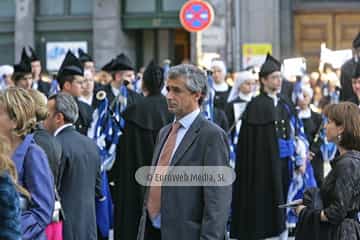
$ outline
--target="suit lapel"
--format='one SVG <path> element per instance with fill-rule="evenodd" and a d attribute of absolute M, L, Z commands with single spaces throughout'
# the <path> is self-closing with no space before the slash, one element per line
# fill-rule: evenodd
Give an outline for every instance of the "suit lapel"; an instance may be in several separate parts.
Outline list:
<path fill-rule="evenodd" d="M 171 159 L 170 166 L 171 166 L 175 165 L 187 150 L 198 136 L 199 132 L 200 132 L 200 128 L 204 120 L 201 113 L 196 117 L 196 118 L 193 123 L 190 127 L 186 133 L 184 137 L 177 148 L 172 160 Z"/>

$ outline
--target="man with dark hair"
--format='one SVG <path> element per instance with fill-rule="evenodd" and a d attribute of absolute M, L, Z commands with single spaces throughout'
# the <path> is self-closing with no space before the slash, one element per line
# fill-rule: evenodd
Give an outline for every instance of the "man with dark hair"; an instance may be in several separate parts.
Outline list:
<path fill-rule="evenodd" d="M 286 222 L 286 214 L 284 209 L 279 209 L 278 205 L 286 203 L 292 171 L 288 167 L 292 164 L 291 159 L 294 155 L 294 141 L 291 125 L 291 119 L 294 113 L 291 103 L 287 102 L 279 93 L 281 88 L 280 62 L 268 54 L 265 62 L 261 67 L 259 75 L 261 87 L 260 94 L 249 102 L 242 116 L 242 123 L 239 136 L 236 155 L 237 159 L 235 169 L 237 177 L 234 184 L 231 232 L 231 238 L 253 240 L 279 236 L 282 239 L 287 239 Z M 304 163 L 300 161 L 296 163 L 299 170 L 304 171 Z"/>
<path fill-rule="evenodd" d="M 353 73 L 355 69 L 356 63 L 359 62 L 360 58 L 360 32 L 359 32 L 352 42 L 353 58 L 352 58 L 345 62 L 341 68 L 340 85 L 341 83 L 340 101 L 346 101 L 352 98 L 356 98 L 356 96 L 352 88 L 352 79 Z"/>
<path fill-rule="evenodd" d="M 44 126 L 49 132 L 53 134 L 60 143 L 63 151 L 62 163 L 59 180 L 60 185 L 59 192 L 65 216 L 63 234 L 63 238 L 69 240 L 85 239 L 90 240 L 96 240 L 97 238 L 95 211 L 95 196 L 101 197 L 100 163 L 100 158 L 98 148 L 91 139 L 82 135 L 75 130 L 74 124 L 78 116 L 78 105 L 72 96 L 63 92 L 56 95 L 50 96 L 48 103 L 48 117 L 44 122 Z"/>
<path fill-rule="evenodd" d="M 26 89 L 30 89 L 31 88 L 33 83 L 33 79 L 31 65 L 30 60 L 25 51 L 25 48 L 23 48 L 21 58 L 19 63 L 14 65 L 14 73 L 12 77 L 15 86 Z"/>
<path fill-rule="evenodd" d="M 32 47 L 28 47 L 30 48 L 31 55 L 29 55 L 30 63 L 31 61 L 31 66 L 33 77 L 33 83 L 32 88 L 37 90 L 48 96 L 50 91 L 51 85 L 51 83 L 49 82 L 44 81 L 42 78 L 42 68 L 40 59 L 33 48 Z M 22 50 L 25 51 L 25 48 Z"/>
<path fill-rule="evenodd" d="M 206 76 L 203 71 L 192 65 L 183 64 L 172 67 L 169 71 L 166 86 L 168 91 L 167 96 L 168 110 L 175 115 L 175 122 L 167 125 L 160 130 L 156 143 L 152 160 L 152 166 L 165 169 L 172 170 L 176 167 L 187 167 L 189 172 L 196 166 L 204 167 L 211 166 L 223 168 L 229 167 L 229 147 L 226 133 L 216 125 L 204 118 L 200 111 L 200 104 L 208 89 Z M 221 240 L 225 238 L 227 221 L 230 210 L 231 194 L 231 185 L 225 185 L 221 186 L 208 184 L 204 183 L 194 186 L 164 186 L 153 183 L 146 189 L 137 240 L 147 239 L 152 240 L 162 239 L 183 240 L 193 240 L 206 239 Z"/>
<path fill-rule="evenodd" d="M 84 70 L 82 65 L 78 58 L 69 50 L 66 55 L 62 64 L 58 72 L 57 79 L 59 83 L 60 88 L 62 92 L 65 92 L 73 96 L 77 104 L 79 111 L 79 116 L 75 124 L 76 129 L 83 135 L 87 135 L 88 128 L 90 127 L 92 119 L 92 108 L 88 105 L 78 100 L 81 95 L 84 82 Z"/>
<path fill-rule="evenodd" d="M 104 88 L 110 104 L 118 101 L 120 96 L 124 97 L 121 92 L 122 86 L 128 86 L 133 80 L 135 76 L 134 72 L 135 68 L 129 57 L 122 53 L 103 67 L 103 68 L 111 74 L 113 79 L 111 83 Z M 127 88 L 127 104 L 128 106 L 136 102 L 141 99 L 141 96 L 132 90 Z"/>
<path fill-rule="evenodd" d="M 94 76 L 95 74 L 95 64 L 93 59 L 89 54 L 84 52 L 80 47 L 78 50 L 79 59 L 82 64 L 84 68 L 84 70 L 89 70 Z"/>

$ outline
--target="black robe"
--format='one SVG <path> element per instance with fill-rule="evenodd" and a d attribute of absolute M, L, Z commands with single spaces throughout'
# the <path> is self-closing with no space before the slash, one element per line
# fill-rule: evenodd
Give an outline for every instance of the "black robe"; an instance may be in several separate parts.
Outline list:
<path fill-rule="evenodd" d="M 350 151 L 333 160 L 332 165 L 332 169 L 329 174 L 325 179 L 320 191 L 320 195 L 323 207 L 314 207 L 306 203 L 305 204 L 307 207 L 301 211 L 297 227 L 296 236 L 296 240 L 356 240 L 360 239 L 360 226 L 357 214 L 360 209 L 360 152 L 354 151 Z M 327 222 L 320 222 L 320 213 L 322 209 L 329 221 Z"/>
<path fill-rule="evenodd" d="M 285 79 L 283 79 L 281 87 L 281 93 L 284 98 L 286 98 L 287 101 L 291 102 L 292 100 L 292 96 L 294 88 L 294 83 L 289 81 Z"/>
<path fill-rule="evenodd" d="M 280 159 L 278 140 L 278 135 L 288 138 L 289 130 L 287 126 L 290 115 L 284 106 L 285 100 L 281 99 L 275 108 L 272 98 L 262 93 L 260 95 L 252 99 L 247 106 L 242 118 L 242 122 L 237 150 L 237 157 L 235 169 L 236 175 L 236 179 L 233 185 L 232 220 L 230 234 L 232 238 L 251 240 L 259 239 L 277 236 L 285 230 L 285 223 L 286 217 L 284 209 L 279 209 L 278 205 L 283 204 L 286 199 L 287 189 L 289 184 L 288 159 Z"/>
<path fill-rule="evenodd" d="M 353 72 L 355 68 L 356 64 L 353 58 L 345 62 L 341 68 L 340 83 L 342 88 L 340 94 L 340 101 L 345 101 L 353 97 L 355 97 L 355 95 L 352 88 L 352 78 Z"/>
<path fill-rule="evenodd" d="M 224 111 L 220 109 L 216 108 L 214 108 L 214 123 L 215 123 L 220 127 L 226 132 L 228 130 L 229 126 L 228 120 L 226 115 Z"/>
<path fill-rule="evenodd" d="M 354 96 L 346 100 L 353 103 L 359 106 L 360 104 L 359 98 L 356 96 Z"/>
<path fill-rule="evenodd" d="M 138 103 L 128 107 L 124 112 L 125 124 L 124 134 L 120 138 L 119 158 L 115 162 L 113 169 L 116 173 L 115 178 L 114 195 L 115 205 L 115 240 L 130 239 L 136 239 L 139 221 L 142 213 L 143 197 L 144 191 L 143 187 L 138 184 L 135 179 L 135 173 L 140 167 L 147 166 L 151 166 L 151 161 L 155 145 L 156 138 L 160 129 L 174 119 L 173 115 L 168 111 L 165 97 L 161 95 L 155 95 L 146 97 Z"/>
<path fill-rule="evenodd" d="M 225 111 L 228 96 L 231 90 L 231 87 L 229 86 L 227 91 L 215 91 L 214 102 L 214 106 L 219 109 Z"/>
<path fill-rule="evenodd" d="M 84 135 L 87 135 L 88 130 L 91 126 L 93 109 L 87 104 L 81 101 L 79 101 L 76 97 L 75 99 L 78 106 L 79 112 L 79 113 L 77 121 L 75 123 L 75 127 L 77 131 Z"/>
<path fill-rule="evenodd" d="M 46 96 L 48 97 L 50 92 L 51 84 L 51 83 L 43 81 L 44 80 L 39 79 L 37 83 L 38 83 L 38 85 L 37 90 L 41 92 Z"/>
<path fill-rule="evenodd" d="M 108 172 L 108 179 L 110 184 L 110 188 L 112 196 L 114 196 L 115 195 L 113 191 L 113 184 L 114 180 L 118 174 L 116 168 L 117 162 L 121 162 L 120 157 L 121 159 L 120 153 L 121 139 L 120 141 L 117 145 L 117 149 L 116 158 L 113 168 Z M 127 108 L 143 99 L 143 97 L 134 91 L 128 89 Z M 106 92 L 106 96 L 108 99 L 109 103 L 109 107 L 111 107 L 110 105 L 114 102 L 115 96 L 112 91 L 111 86 L 109 83 L 108 85 L 104 86 L 103 90 Z"/>
<path fill-rule="evenodd" d="M 321 115 L 312 111 L 311 112 L 311 117 L 309 118 L 301 118 L 302 121 L 304 126 L 304 131 L 309 142 L 310 146 L 310 151 L 314 153 L 315 155 L 312 160 L 311 164 L 313 167 L 316 181 L 319 187 L 321 186 L 324 178 L 324 169 L 323 165 L 324 163 L 320 149 L 320 145 L 321 145 L 323 141 L 317 136 L 319 133 L 320 127 L 321 127 L 322 119 Z"/>

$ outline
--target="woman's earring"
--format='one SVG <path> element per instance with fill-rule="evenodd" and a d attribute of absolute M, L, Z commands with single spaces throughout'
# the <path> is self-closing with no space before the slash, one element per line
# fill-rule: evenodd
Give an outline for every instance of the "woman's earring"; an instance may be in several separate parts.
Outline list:
<path fill-rule="evenodd" d="M 338 142 L 342 141 L 341 140 L 341 134 L 340 134 L 336 136 L 338 137 L 337 138 Z"/>

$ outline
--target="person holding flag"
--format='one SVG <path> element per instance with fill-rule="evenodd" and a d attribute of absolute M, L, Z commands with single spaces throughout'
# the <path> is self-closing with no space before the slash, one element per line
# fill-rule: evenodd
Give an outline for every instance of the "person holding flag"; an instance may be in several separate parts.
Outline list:
<path fill-rule="evenodd" d="M 284 204 L 287 200 L 287 195 L 291 178 L 291 172 L 288 167 L 293 164 L 295 154 L 296 140 L 291 124 L 292 119 L 296 114 L 292 105 L 280 95 L 281 83 L 280 62 L 268 54 L 264 63 L 261 67 L 259 74 L 261 87 L 260 94 L 249 102 L 242 116 L 242 122 L 237 146 L 235 170 L 237 177 L 233 185 L 232 218 L 230 237 L 242 239 L 260 239 L 274 237 L 287 240 L 288 233 L 286 227 L 286 213 L 284 209 L 279 209 L 277 205 Z M 297 160 L 301 160 L 295 163 L 296 170 L 304 171 L 305 166 L 301 158 Z"/>
<path fill-rule="evenodd" d="M 121 158 L 121 162 L 117 171 L 117 177 L 115 180 L 115 196 L 118 204 L 115 208 L 115 216 L 114 220 L 115 224 L 114 231 L 115 239 L 136 239 L 138 226 L 140 221 L 142 205 L 144 198 L 143 194 L 145 189 L 135 182 L 135 174 L 138 169 L 144 166 L 150 166 L 155 145 L 155 141 L 160 129 L 164 126 L 172 121 L 174 117 L 168 110 L 167 105 L 166 98 L 161 94 L 161 90 L 164 84 L 163 69 L 152 60 L 146 68 L 143 75 L 142 85 L 141 87 L 145 97 L 136 103 L 126 108 L 122 115 L 126 123 L 120 140 L 121 142 L 118 154 Z"/>

